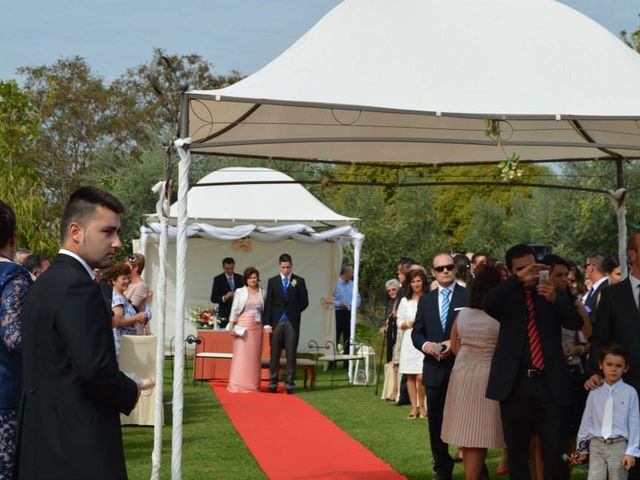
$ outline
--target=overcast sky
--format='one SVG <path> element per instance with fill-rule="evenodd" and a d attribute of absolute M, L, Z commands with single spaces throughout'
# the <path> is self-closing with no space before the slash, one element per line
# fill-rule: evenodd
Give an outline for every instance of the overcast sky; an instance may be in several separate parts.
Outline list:
<path fill-rule="evenodd" d="M 85 58 L 95 72 L 111 81 L 127 69 L 148 61 L 155 46 L 176 54 L 198 53 L 216 66 L 216 73 L 226 73 L 235 68 L 248 75 L 261 68 L 290 45 L 336 4 L 339 0 L 183 0 L 179 2 L 164 0 L 0 0 L 2 27 L 0 31 L 0 79 L 16 78 L 16 67 L 51 64 L 61 57 L 79 55 Z M 632 32 L 639 27 L 640 0 L 562 0 L 566 4 L 583 12 L 617 35 L 622 28 Z"/>

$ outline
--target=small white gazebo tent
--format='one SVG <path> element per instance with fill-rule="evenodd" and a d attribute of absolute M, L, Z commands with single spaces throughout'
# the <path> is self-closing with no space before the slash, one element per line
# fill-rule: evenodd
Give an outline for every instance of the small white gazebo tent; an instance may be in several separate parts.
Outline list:
<path fill-rule="evenodd" d="M 215 171 L 202 178 L 188 193 L 188 238 L 186 306 L 209 304 L 213 277 L 221 272 L 221 260 L 228 255 L 236 260 L 236 271 L 241 274 L 245 267 L 254 266 L 261 272 L 262 285 L 266 288 L 266 280 L 277 273 L 278 258 L 281 253 L 289 253 L 293 259 L 295 272 L 306 279 L 310 303 L 303 316 L 299 347 L 304 350 L 309 340 L 316 340 L 320 345 L 335 337 L 334 309 L 326 302 L 334 289 L 342 258 L 343 246 L 359 235 L 354 226 L 358 219 L 336 214 L 298 183 L 279 183 L 247 185 L 242 182 L 295 182 L 292 178 L 280 172 L 265 168 L 230 167 Z M 145 280 L 150 285 L 156 285 L 159 269 L 158 243 L 160 226 L 155 215 L 148 215 L 141 236 L 141 247 L 146 257 Z M 175 227 L 170 227 L 167 261 L 167 297 L 174 298 L 176 289 L 175 278 Z M 174 324 L 168 323 L 165 329 L 165 344 L 174 336 Z M 165 315 L 172 319 L 176 312 L 173 302 L 167 302 Z M 152 302 L 153 317 L 152 328 L 156 330 L 154 322 L 160 306 Z M 195 334 L 195 326 L 187 321 L 185 326 L 187 334 Z M 175 222 L 176 204 L 170 209 L 170 222 Z"/>

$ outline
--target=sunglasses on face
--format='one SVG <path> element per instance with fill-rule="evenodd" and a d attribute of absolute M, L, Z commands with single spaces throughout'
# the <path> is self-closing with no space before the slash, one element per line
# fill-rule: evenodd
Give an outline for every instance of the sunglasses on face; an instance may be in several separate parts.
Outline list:
<path fill-rule="evenodd" d="M 453 264 L 447 264 L 449 265 L 445 265 L 434 267 L 433 268 L 435 272 L 441 273 L 445 271 L 445 270 L 449 271 L 453 271 L 455 267 L 455 265 Z"/>

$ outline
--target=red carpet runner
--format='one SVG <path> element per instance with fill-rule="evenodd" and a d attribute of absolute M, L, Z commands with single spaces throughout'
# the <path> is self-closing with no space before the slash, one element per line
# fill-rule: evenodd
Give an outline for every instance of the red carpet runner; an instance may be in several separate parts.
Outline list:
<path fill-rule="evenodd" d="M 260 393 L 230 394 L 226 389 L 226 383 L 210 382 L 211 386 L 232 422 L 268 478 L 278 480 L 312 480 L 327 479 L 350 480 L 392 480 L 406 478 L 399 474 L 314 408 L 295 395 Z"/>

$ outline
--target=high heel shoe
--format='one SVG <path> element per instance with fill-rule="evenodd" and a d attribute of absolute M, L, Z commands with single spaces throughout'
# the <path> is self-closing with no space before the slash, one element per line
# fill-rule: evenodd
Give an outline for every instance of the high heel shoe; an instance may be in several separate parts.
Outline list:
<path fill-rule="evenodd" d="M 417 413 L 409 413 L 411 414 L 407 415 L 406 419 L 412 420 L 417 418 Z"/>

